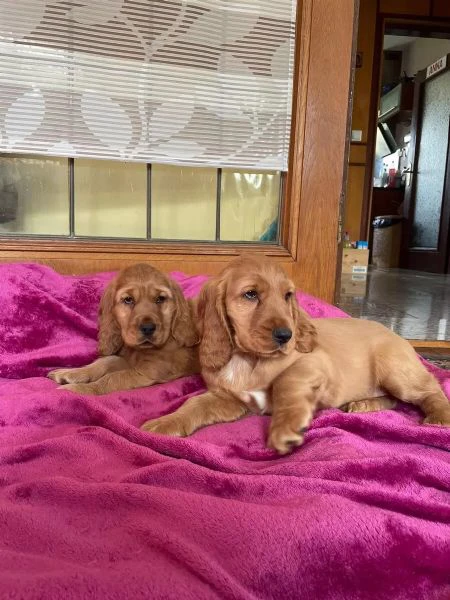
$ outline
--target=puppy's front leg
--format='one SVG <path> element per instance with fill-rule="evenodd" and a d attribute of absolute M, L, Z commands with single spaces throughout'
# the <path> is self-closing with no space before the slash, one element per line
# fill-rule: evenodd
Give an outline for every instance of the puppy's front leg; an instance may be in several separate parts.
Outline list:
<path fill-rule="evenodd" d="M 206 392 L 206 393 L 190 398 L 178 409 L 173 413 L 145 422 L 140 428 L 146 431 L 162 434 L 183 437 L 188 436 L 198 429 L 205 426 L 217 423 L 232 422 L 242 417 L 248 413 L 248 408 L 243 402 L 230 394 L 219 392 Z"/>
<path fill-rule="evenodd" d="M 114 355 L 99 358 L 89 365 L 84 367 L 68 369 L 57 369 L 50 372 L 46 376 L 60 384 L 70 384 L 87 383 L 96 381 L 108 373 L 127 368 L 126 360 L 118 356 Z"/>
<path fill-rule="evenodd" d="M 77 393 L 91 395 L 101 395 L 122 390 L 127 390 L 150 386 L 158 382 L 151 379 L 150 377 L 143 375 L 132 369 L 126 369 L 108 373 L 96 381 L 89 383 L 84 383 L 65 385 L 60 388 Z"/>
<path fill-rule="evenodd" d="M 308 368 L 302 359 L 284 371 L 274 382 L 272 386 L 272 418 L 269 431 L 268 446 L 281 454 L 285 454 L 291 451 L 293 447 L 301 445 L 303 441 L 303 434 L 312 419 L 317 403 L 317 390 L 321 384 L 322 376 L 315 368 Z"/>

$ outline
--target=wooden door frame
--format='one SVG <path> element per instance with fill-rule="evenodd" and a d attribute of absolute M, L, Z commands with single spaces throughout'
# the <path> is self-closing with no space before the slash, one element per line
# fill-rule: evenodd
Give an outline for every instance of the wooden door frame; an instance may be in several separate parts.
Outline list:
<path fill-rule="evenodd" d="M 131 243 L 115 241 L 95 241 L 16 238 L 0 238 L 0 262 L 37 262 L 49 265 L 60 272 L 73 274 L 117 269 L 137 261 L 150 261 L 164 271 L 181 270 L 189 274 L 205 273 L 214 274 L 232 257 L 249 249 L 272 257 L 283 265 L 298 287 L 309 293 L 328 301 L 333 301 L 340 267 L 339 255 L 340 231 L 348 158 L 351 109 L 351 91 L 359 0 L 298 0 L 295 68 L 291 146 L 288 175 L 281 222 L 281 245 L 268 244 L 154 243 Z"/>
<path fill-rule="evenodd" d="M 418 248 L 410 248 L 409 244 L 412 232 L 412 228 L 415 206 L 415 195 L 417 180 L 415 176 L 418 169 L 419 153 L 416 149 L 420 146 L 422 130 L 422 121 L 421 117 L 425 84 L 450 70 L 450 54 L 448 54 L 446 67 L 428 78 L 426 68 L 418 72 L 415 82 L 413 110 L 412 118 L 410 150 L 411 152 L 410 161 L 412 168 L 411 184 L 405 188 L 403 211 L 405 219 L 403 231 L 400 261 L 400 266 L 404 268 L 430 272 L 443 273 L 447 272 L 450 217 L 450 199 L 443 197 L 440 220 L 441 224 L 438 239 L 438 247 L 435 251 Z M 450 184 L 450 119 L 447 133 L 448 137 L 446 163 L 446 170 L 444 176 L 443 196 L 448 192 Z"/>

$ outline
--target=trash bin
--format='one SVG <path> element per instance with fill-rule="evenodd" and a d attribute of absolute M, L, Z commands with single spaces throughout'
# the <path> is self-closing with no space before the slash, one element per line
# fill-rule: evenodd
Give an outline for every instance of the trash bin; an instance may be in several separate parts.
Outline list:
<path fill-rule="evenodd" d="M 396 215 L 387 215 L 383 216 L 376 216 L 372 223 L 373 230 L 372 264 L 378 267 L 384 267 L 391 268 L 399 266 L 400 248 L 401 243 L 402 223 L 403 217 Z"/>

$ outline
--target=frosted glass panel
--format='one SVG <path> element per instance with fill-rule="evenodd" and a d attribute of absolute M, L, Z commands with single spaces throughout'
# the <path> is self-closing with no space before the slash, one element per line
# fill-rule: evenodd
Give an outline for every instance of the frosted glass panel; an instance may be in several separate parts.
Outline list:
<path fill-rule="evenodd" d="M 57 235 L 69 235 L 69 181 L 68 158 L 52 158 L 9 154 L 0 157 L 0 233 L 4 232 L 30 234 Z"/>
<path fill-rule="evenodd" d="M 302 13 L 302 1 L 291 0 L 0 0 L 0 151 L 7 151 L 12 147 L 21 152 L 53 155 L 57 149 L 66 156 L 199 166 L 284 169 L 288 166 L 294 62 L 296 7 Z"/>
<path fill-rule="evenodd" d="M 222 174 L 221 221 L 221 240 L 228 241 L 276 241 L 278 226 L 278 212 L 280 196 L 280 172 L 271 172 L 262 173 L 223 169 Z"/>
<path fill-rule="evenodd" d="M 216 231 L 217 170 L 213 168 L 196 168 L 162 165 L 152 165 L 152 201 L 151 228 L 152 238 L 190 240 L 214 240 Z"/>
<path fill-rule="evenodd" d="M 425 84 L 424 96 L 422 129 L 416 179 L 416 200 L 413 224 L 412 247 L 437 249 L 439 235 L 440 221 L 443 198 L 444 182 L 449 134 L 450 102 L 450 70 L 437 76 Z"/>
<path fill-rule="evenodd" d="M 147 231 L 147 168 L 145 164 L 83 159 L 76 159 L 74 163 L 75 231 L 75 235 L 99 237 L 145 238 Z"/>

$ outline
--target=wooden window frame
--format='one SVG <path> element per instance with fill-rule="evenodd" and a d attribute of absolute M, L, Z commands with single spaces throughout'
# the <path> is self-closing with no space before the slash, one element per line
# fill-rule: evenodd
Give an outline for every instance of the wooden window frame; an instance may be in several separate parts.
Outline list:
<path fill-rule="evenodd" d="M 180 270 L 190 274 L 202 273 L 215 274 L 233 256 L 250 251 L 273 257 L 282 264 L 297 286 L 305 291 L 328 301 L 333 301 L 340 267 L 339 252 L 340 234 L 348 158 L 351 105 L 350 89 L 352 84 L 358 0 L 298 0 L 292 128 L 289 164 L 280 227 L 280 244 L 189 242 L 144 242 L 73 240 L 37 239 L 0 237 L 0 262 L 38 262 L 48 265 L 63 273 L 76 274 L 118 269 L 134 262 L 148 261 L 165 271 Z"/>

